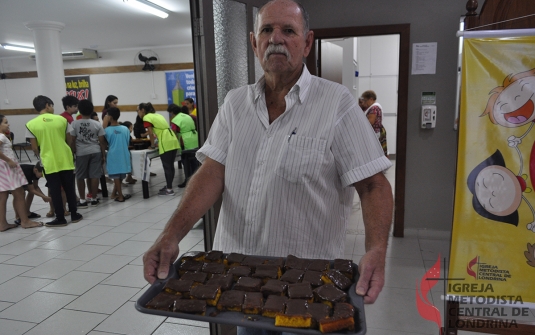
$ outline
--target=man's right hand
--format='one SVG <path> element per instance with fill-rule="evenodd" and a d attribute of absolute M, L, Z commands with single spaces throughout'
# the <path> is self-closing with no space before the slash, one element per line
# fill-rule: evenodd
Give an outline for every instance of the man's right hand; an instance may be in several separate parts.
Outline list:
<path fill-rule="evenodd" d="M 163 279 L 167 278 L 171 264 L 175 261 L 179 253 L 178 241 L 174 239 L 170 239 L 160 236 L 155 243 L 143 256 L 144 277 L 151 285 L 158 279 Z"/>

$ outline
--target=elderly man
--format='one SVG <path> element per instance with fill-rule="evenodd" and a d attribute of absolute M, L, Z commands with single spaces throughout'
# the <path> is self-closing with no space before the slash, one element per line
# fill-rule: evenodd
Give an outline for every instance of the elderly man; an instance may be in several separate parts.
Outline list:
<path fill-rule="evenodd" d="M 190 181 L 180 204 L 155 243 L 144 256 L 144 276 L 151 284 L 158 278 L 166 278 L 170 265 L 179 254 L 178 244 L 200 217 L 223 195 L 223 199 L 213 249 L 228 252 L 284 257 L 291 253 L 299 257 L 331 259 L 343 256 L 346 226 L 349 218 L 355 189 L 361 197 L 366 233 L 366 253 L 360 260 L 359 269 L 361 274 L 356 290 L 368 304 L 374 302 L 383 287 L 385 258 L 393 203 L 390 185 L 381 172 L 391 166 L 390 161 L 385 157 L 369 123 L 346 88 L 338 84 L 310 75 L 302 60 L 310 51 L 314 41 L 313 32 L 308 30 L 308 16 L 302 6 L 291 0 L 274 0 L 262 7 L 258 13 L 250 40 L 265 74 L 257 83 L 230 91 L 216 118 L 206 142 L 196 155 L 203 164 Z"/>

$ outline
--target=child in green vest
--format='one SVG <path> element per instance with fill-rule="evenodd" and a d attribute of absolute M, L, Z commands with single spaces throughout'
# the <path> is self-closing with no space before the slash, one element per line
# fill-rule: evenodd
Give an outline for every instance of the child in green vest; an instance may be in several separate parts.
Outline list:
<path fill-rule="evenodd" d="M 185 179 L 183 183 L 177 186 L 181 188 L 185 187 L 190 177 L 191 177 L 198 167 L 198 162 L 196 159 L 195 154 L 199 146 L 198 140 L 198 136 L 193 118 L 188 113 L 188 107 L 184 106 L 178 106 L 175 104 L 170 104 L 167 110 L 172 115 L 171 126 L 172 130 L 174 131 L 179 139 L 182 148 L 181 157 L 181 162 L 184 167 Z"/>
<path fill-rule="evenodd" d="M 38 116 L 28 122 L 26 125 L 27 130 L 26 137 L 30 139 L 32 149 L 37 156 L 40 157 L 55 211 L 56 218 L 52 221 L 46 223 L 46 226 L 53 227 L 67 226 L 61 193 L 62 187 L 65 192 L 70 211 L 71 219 L 72 223 L 78 222 L 83 219 L 83 216 L 77 212 L 77 202 L 73 175 L 74 167 L 73 154 L 69 145 L 72 139 L 70 135 L 70 126 L 65 118 L 59 115 L 54 115 L 54 103 L 50 98 L 41 95 L 36 97 L 33 101 L 34 108 L 39 112 Z"/>

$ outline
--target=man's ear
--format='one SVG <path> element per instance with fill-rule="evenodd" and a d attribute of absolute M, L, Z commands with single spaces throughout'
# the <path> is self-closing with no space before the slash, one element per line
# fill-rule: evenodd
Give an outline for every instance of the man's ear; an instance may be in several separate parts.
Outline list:
<path fill-rule="evenodd" d="M 309 30 L 305 39 L 306 42 L 305 43 L 304 57 L 307 57 L 309 54 L 314 44 L 314 32 L 311 30 Z"/>
<path fill-rule="evenodd" d="M 254 53 L 258 58 L 258 56 L 256 52 L 257 48 L 257 44 L 256 37 L 254 32 L 250 32 L 250 39 L 251 45 Z"/>

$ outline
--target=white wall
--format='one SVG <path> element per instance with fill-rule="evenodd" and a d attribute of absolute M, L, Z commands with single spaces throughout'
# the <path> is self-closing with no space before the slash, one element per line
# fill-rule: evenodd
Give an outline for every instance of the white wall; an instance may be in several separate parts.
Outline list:
<path fill-rule="evenodd" d="M 136 105 L 142 102 L 150 102 L 154 104 L 167 104 L 167 96 L 164 71 L 155 71 L 153 72 L 143 72 L 108 74 L 100 74 L 90 75 L 92 100 L 95 105 L 102 106 L 107 95 L 113 94 L 119 98 L 119 108 L 123 105 Z M 25 78 L 23 79 L 8 79 L 0 81 L 0 115 L 3 109 L 22 109 L 33 108 L 32 103 L 33 98 L 41 93 L 38 78 Z M 94 60 L 64 61 L 64 69 L 86 68 L 135 65 L 134 58 L 140 50 L 135 50 L 122 50 L 103 52 L 99 54 L 101 58 Z M 172 63 L 188 63 L 193 62 L 193 54 L 191 45 L 151 49 L 159 55 L 161 64 Z M 36 71 L 36 62 L 26 57 L 6 58 L 0 59 L 0 65 L 4 73 L 32 71 Z M 9 115 L 8 119 L 16 142 L 24 142 L 25 123 L 36 115 Z M 135 121 L 136 112 L 122 112 L 120 121 Z M 54 101 L 56 115 L 64 111 L 61 101 Z M 168 119 L 168 112 L 160 113 Z M 152 93 L 156 93 L 156 99 L 151 98 Z"/>
<path fill-rule="evenodd" d="M 322 55 L 321 60 L 321 77 L 337 83 L 342 84 L 342 80 L 343 78 L 342 73 L 343 53 L 343 48 L 333 43 L 322 41 L 321 48 Z"/>

